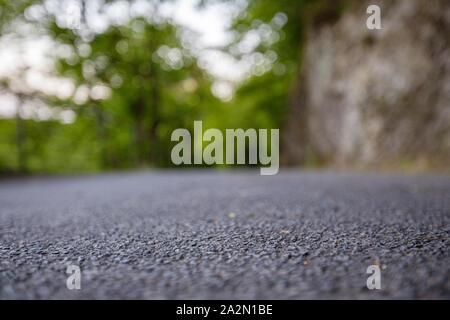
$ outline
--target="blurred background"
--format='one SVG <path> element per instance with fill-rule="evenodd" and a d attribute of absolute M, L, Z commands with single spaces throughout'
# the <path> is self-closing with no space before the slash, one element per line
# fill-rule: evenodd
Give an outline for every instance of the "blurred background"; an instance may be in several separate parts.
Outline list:
<path fill-rule="evenodd" d="M 448 37 L 450 33 L 450 2 L 446 0 L 372 0 L 368 1 L 346 0 L 229 0 L 176 0 L 168 1 L 146 0 L 44 0 L 40 1 L 0 0 L 0 176 L 40 173 L 76 173 L 144 167 L 174 167 L 170 160 L 171 132 L 178 127 L 193 129 L 193 120 L 202 120 L 204 128 L 280 128 L 281 165 L 299 167 L 410 171 L 450 171 L 450 53 Z M 368 30 L 366 9 L 371 3 L 381 6 L 382 30 Z"/>

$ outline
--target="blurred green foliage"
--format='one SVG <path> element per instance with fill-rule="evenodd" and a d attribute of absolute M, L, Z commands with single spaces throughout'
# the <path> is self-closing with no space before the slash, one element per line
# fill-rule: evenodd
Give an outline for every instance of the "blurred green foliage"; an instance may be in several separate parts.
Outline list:
<path fill-rule="evenodd" d="M 231 101 L 223 102 L 211 93 L 212 78 L 198 64 L 194 53 L 182 45 L 182 28 L 173 24 L 167 19 L 150 21 L 143 18 L 134 18 L 125 25 L 110 25 L 104 32 L 90 35 L 61 25 L 56 17 L 49 13 L 38 21 L 27 21 L 24 14 L 28 7 L 41 1 L 1 1 L 0 26 L 3 34 L 5 27 L 15 20 L 34 23 L 45 31 L 64 53 L 56 62 L 56 75 L 72 79 L 77 89 L 71 98 L 44 97 L 45 103 L 76 112 L 76 121 L 67 125 L 55 120 L 41 121 L 21 119 L 0 119 L 0 172 L 79 172 L 142 166 L 170 167 L 171 131 L 181 127 L 192 129 L 194 120 L 202 120 L 205 128 L 281 128 L 292 88 L 295 82 L 301 60 L 304 33 L 312 13 L 318 16 L 332 16 L 341 1 L 280 1 L 258 0 L 250 2 L 246 11 L 235 19 L 231 28 L 235 34 L 233 43 L 221 49 L 239 59 L 244 55 L 233 49 L 250 31 L 266 32 L 272 40 L 262 41 L 251 51 L 272 60 L 270 67 L 260 71 L 256 65 L 249 76 L 238 87 Z M 11 91 L 7 78 L 3 80 L 3 92 Z M 19 104 L 25 99 L 19 94 Z"/>

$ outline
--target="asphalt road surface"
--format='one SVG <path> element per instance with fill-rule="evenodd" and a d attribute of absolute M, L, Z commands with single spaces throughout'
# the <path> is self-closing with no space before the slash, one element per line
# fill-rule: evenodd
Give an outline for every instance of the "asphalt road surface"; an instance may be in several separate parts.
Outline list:
<path fill-rule="evenodd" d="M 0 181 L 0 299 L 23 298 L 51 299 L 55 298 L 200 299 L 282 299 L 331 298 L 386 299 L 391 298 L 450 299 L 450 177 L 445 175 L 411 176 L 380 174 L 321 173 L 282 170 L 277 176 L 259 176 L 259 171 L 155 171 L 119 173 L 96 176 L 16 179 Z M 81 290 L 69 290 L 66 286 L 66 269 L 70 264 L 81 267 Z M 379 265 L 381 272 L 381 290 L 368 290 L 366 268 L 371 265 Z"/>

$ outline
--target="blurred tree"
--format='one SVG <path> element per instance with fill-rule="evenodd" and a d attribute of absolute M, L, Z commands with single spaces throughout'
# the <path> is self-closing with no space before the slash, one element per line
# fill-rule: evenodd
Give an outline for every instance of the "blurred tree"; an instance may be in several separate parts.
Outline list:
<path fill-rule="evenodd" d="M 261 0 L 249 1 L 246 10 L 237 17 L 231 27 L 235 35 L 235 40 L 229 45 L 224 50 L 239 59 L 253 63 L 249 76 L 236 92 L 234 104 L 245 106 L 255 117 L 256 125 L 262 125 L 269 127 L 285 128 L 287 123 L 287 117 L 296 117 L 296 130 L 301 132 L 294 141 L 289 141 L 289 137 L 282 135 L 282 145 L 287 149 L 285 144 L 294 143 L 302 148 L 296 147 L 302 154 L 297 157 L 303 160 L 298 164 L 305 164 L 311 157 L 308 150 L 309 137 L 307 131 L 307 106 L 298 106 L 304 94 L 302 90 L 303 74 L 301 69 L 306 37 L 309 28 L 315 25 L 337 20 L 344 9 L 351 0 L 300 0 L 296 1 L 284 0 L 277 1 Z M 244 46 L 250 37 L 255 39 L 252 47 L 248 48 Z"/>
<path fill-rule="evenodd" d="M 26 139 L 26 135 L 25 125 L 21 116 L 22 107 L 25 99 L 32 97 L 34 95 L 25 89 L 23 90 L 18 86 L 11 85 L 11 79 L 1 79 L 0 86 L 0 93 L 13 94 L 17 99 L 17 105 L 15 115 L 15 145 L 17 158 L 16 163 L 17 163 L 16 170 L 23 173 L 27 171 L 26 148 L 25 149 Z M 30 5 L 33 1 L 17 1 L 15 2 L 0 0 L 0 36 L 6 32 L 5 28 L 11 21 L 15 19 L 23 13 L 26 7 Z M 11 77 L 14 78 L 23 77 L 24 70 L 21 70 Z M 6 170 L 4 166 L 0 160 L 0 172 Z"/>
<path fill-rule="evenodd" d="M 64 100 L 46 97 L 46 103 L 54 106 L 76 111 L 77 117 L 75 123 L 65 124 L 73 129 L 52 131 L 73 144 L 73 136 L 69 132 L 77 132 L 79 127 L 84 128 L 83 136 L 89 137 L 95 135 L 95 152 L 88 157 L 97 159 L 99 168 L 144 166 L 170 166 L 170 133 L 177 127 L 192 127 L 193 121 L 201 117 L 202 112 L 212 112 L 206 105 L 219 102 L 211 95 L 209 78 L 197 66 L 194 55 L 188 48 L 189 40 L 185 38 L 183 47 L 181 35 L 190 31 L 176 26 L 167 19 L 158 15 L 159 1 L 150 1 L 155 6 L 152 16 L 132 15 L 129 7 L 128 20 L 120 23 L 110 21 L 104 30 L 96 30 L 89 19 L 115 1 L 106 1 L 98 8 L 92 8 L 87 1 L 72 1 L 79 8 L 78 21 L 63 19 L 65 5 L 46 2 L 42 5 L 37 1 L 32 4 L 27 2 L 7 14 L 12 20 L 26 18 L 26 23 L 32 23 L 53 39 L 55 63 L 55 75 L 71 79 L 75 86 L 73 96 Z M 23 120 L 18 115 L 16 128 L 18 140 L 19 163 L 24 163 Z M 50 171 L 59 170 L 58 160 L 65 157 L 53 153 L 54 157 Z M 40 150 L 54 150 L 51 144 L 57 141 L 48 137 L 39 143 L 49 147 Z M 32 154 L 41 160 L 47 158 L 45 154 L 37 154 L 36 148 Z M 50 127 L 49 121 L 39 123 L 40 127 Z M 70 18 L 75 15 L 72 9 Z M 79 150 L 93 150 L 83 148 Z"/>
<path fill-rule="evenodd" d="M 204 128 L 279 128 L 283 126 L 286 111 L 296 100 L 304 38 L 310 12 L 317 12 L 316 16 L 333 17 L 333 1 L 318 0 L 280 1 L 257 0 L 249 2 L 246 9 L 237 16 L 230 29 L 235 39 L 223 51 L 248 65 L 248 73 L 240 83 L 234 84 L 237 89 L 232 100 L 225 102 L 213 97 L 210 87 L 215 80 L 197 64 L 198 52 L 191 50 L 195 37 L 191 31 L 173 24 L 170 19 L 160 14 L 158 0 L 145 1 L 152 6 L 151 13 L 132 10 L 133 1 L 96 1 L 74 0 L 60 2 L 47 0 L 39 1 L 18 0 L 13 2 L 0 0 L 2 6 L 0 21 L 3 39 L 12 34 L 16 35 L 23 26 L 30 25 L 44 37 L 51 39 L 54 68 L 48 72 L 60 79 L 70 79 L 74 87 L 73 94 L 61 97 L 37 90 L 29 91 L 26 100 L 35 101 L 34 96 L 53 108 L 51 113 L 75 112 L 76 118 L 72 117 L 67 121 L 60 117 L 53 116 L 43 121 L 39 118 L 23 117 L 17 112 L 16 122 L 7 119 L 0 120 L 3 135 L 0 141 L 0 170 L 5 169 L 58 172 L 142 166 L 170 166 L 171 132 L 180 126 L 192 130 L 193 120 L 203 120 Z M 116 21 L 105 13 L 109 6 L 119 4 L 127 19 Z M 5 85 L 3 90 L 12 92 L 20 101 L 26 98 Z M 11 157 L 11 149 L 19 156 L 15 162 Z"/>

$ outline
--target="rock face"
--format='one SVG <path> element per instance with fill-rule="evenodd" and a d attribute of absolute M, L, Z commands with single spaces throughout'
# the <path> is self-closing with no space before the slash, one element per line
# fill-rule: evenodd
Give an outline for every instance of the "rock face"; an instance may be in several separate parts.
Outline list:
<path fill-rule="evenodd" d="M 295 165 L 304 163 L 312 153 L 318 162 L 339 166 L 401 166 L 408 165 L 448 169 L 450 153 L 450 0 L 392 0 L 380 1 L 354 1 L 342 14 L 337 21 L 310 26 L 307 36 L 306 52 L 300 77 L 293 98 L 283 137 L 284 164 Z M 369 30 L 366 26 L 366 9 L 372 3 L 381 7 L 381 30 Z"/>

